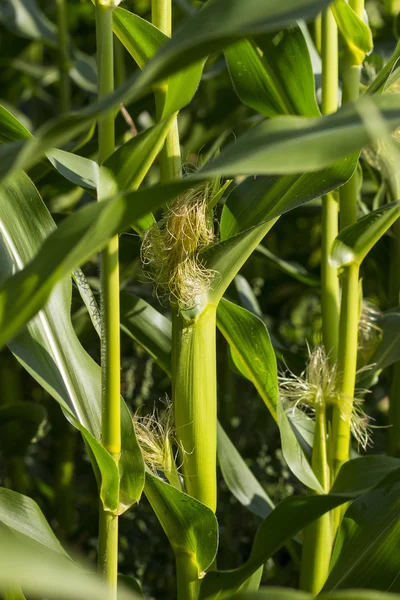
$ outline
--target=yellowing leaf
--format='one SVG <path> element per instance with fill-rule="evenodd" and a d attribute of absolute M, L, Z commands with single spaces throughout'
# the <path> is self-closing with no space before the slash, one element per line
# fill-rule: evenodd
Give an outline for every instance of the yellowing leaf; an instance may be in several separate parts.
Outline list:
<path fill-rule="evenodd" d="M 362 64 L 366 54 L 370 53 L 373 47 L 372 33 L 368 25 L 362 20 L 345 0 L 336 0 L 332 5 L 332 10 L 339 29 L 349 49 L 353 54 L 356 64 Z"/>

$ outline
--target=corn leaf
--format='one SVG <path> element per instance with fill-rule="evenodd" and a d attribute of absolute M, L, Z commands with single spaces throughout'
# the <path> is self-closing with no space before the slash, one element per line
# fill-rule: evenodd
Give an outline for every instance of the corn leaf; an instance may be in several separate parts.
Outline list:
<path fill-rule="evenodd" d="M 172 328 L 171 321 L 165 317 L 144 300 L 134 296 L 126 294 L 122 294 L 120 299 L 121 307 L 121 330 L 143 347 L 146 351 L 165 372 L 170 376 L 171 372 L 172 334 Z"/>
<path fill-rule="evenodd" d="M 260 517 L 264 518 L 273 510 L 274 505 L 264 489 L 255 477 L 235 447 L 219 422 L 218 427 L 218 440 L 217 444 L 218 452 L 218 460 L 224 480 L 228 488 L 236 499 L 251 512 Z"/>
<path fill-rule="evenodd" d="M 373 81 L 368 87 L 365 93 L 368 94 L 375 94 L 381 93 L 388 87 L 397 80 L 400 75 L 400 70 L 398 65 L 400 57 L 400 42 L 397 42 L 395 50 L 393 54 L 381 70 Z"/>
<path fill-rule="evenodd" d="M 254 385 L 279 427 L 282 441 L 282 450 L 289 467 L 299 480 L 312 489 L 322 492 L 322 488 L 314 474 L 301 445 L 298 440 L 279 399 L 278 390 L 277 368 L 275 354 L 264 322 L 255 315 L 244 309 L 222 298 L 219 305 L 217 325 L 235 353 L 235 358 L 241 371 Z"/>
<path fill-rule="evenodd" d="M 340 186 L 350 178 L 357 164 L 357 157 L 352 158 L 341 161 L 330 168 L 314 173 L 305 173 L 297 175 L 249 177 L 231 191 L 224 206 L 221 219 L 221 241 L 225 240 L 268 219 L 273 219 Z"/>
<path fill-rule="evenodd" d="M 256 249 L 256 252 L 266 258 L 269 264 L 271 264 L 284 273 L 301 282 L 312 287 L 320 287 L 320 280 L 309 272 L 301 264 L 287 261 L 282 259 L 260 244 Z"/>
<path fill-rule="evenodd" d="M 353 503 L 345 514 L 345 519 L 351 523 L 346 536 L 339 555 L 324 587 L 325 591 L 331 591 L 346 588 L 369 588 L 400 593 L 400 584 L 398 576 L 399 552 L 398 542 L 400 530 L 400 483 L 391 483 L 390 478 L 387 485 L 364 495 Z"/>
<path fill-rule="evenodd" d="M 400 201 L 396 201 L 388 204 L 366 215 L 360 219 L 354 224 L 343 229 L 336 238 L 332 246 L 330 260 L 331 264 L 338 268 L 354 264 L 360 265 L 367 254 L 400 216 Z"/>
<path fill-rule="evenodd" d="M 312 66 L 306 42 L 299 26 L 295 25 L 288 29 L 280 32 L 256 37 L 254 42 L 245 40 L 228 48 L 225 52 L 226 59 L 234 87 L 241 101 L 268 117 L 285 114 L 294 114 L 308 116 L 319 116 L 320 112 L 315 97 L 315 87 Z"/>
<path fill-rule="evenodd" d="M 344 0 L 335 0 L 331 7 L 334 16 L 339 29 L 345 41 L 356 61 L 356 64 L 362 64 L 366 54 L 368 54 L 372 51 L 373 45 L 372 34 L 368 25 L 362 20 L 348 3 Z"/>
<path fill-rule="evenodd" d="M 154 58 L 147 65 L 143 71 L 135 73 L 119 88 L 112 94 L 100 101 L 73 113 L 61 117 L 39 129 L 34 140 L 13 142 L 0 148 L 0 176 L 3 177 L 13 169 L 20 168 L 26 169 L 37 163 L 46 151 L 73 139 L 104 112 L 125 103 L 134 102 L 150 92 L 153 85 L 160 81 L 205 57 L 210 53 L 220 50 L 234 42 L 252 35 L 273 31 L 289 26 L 301 18 L 311 18 L 329 4 L 329 0 L 292 0 L 260 4 L 258 0 L 247 1 L 245 12 L 241 0 L 215 0 L 188 19 L 179 29 L 172 39 L 167 41 Z M 174 111 L 184 106 L 174 106 Z"/>
<path fill-rule="evenodd" d="M 200 592 L 200 599 L 216 600 L 222 592 L 235 591 L 263 564 L 280 548 L 295 535 L 320 516 L 345 502 L 356 498 L 375 486 L 385 485 L 386 477 L 390 475 L 392 482 L 400 481 L 400 463 L 397 459 L 393 459 L 382 456 L 369 456 L 355 459 L 345 464 L 341 469 L 334 485 L 330 493 L 305 497 L 291 497 L 284 500 L 267 516 L 258 529 L 249 559 L 240 567 L 230 571 L 219 571 L 206 573 Z"/>
<path fill-rule="evenodd" d="M 113 14 L 113 27 L 115 33 L 142 70 L 146 63 L 155 56 L 159 50 L 168 39 L 166 35 L 149 22 L 122 8 L 117 8 Z M 205 61 L 200 61 L 170 77 L 164 84 L 166 88 L 166 97 L 164 101 L 163 115 L 169 115 L 190 102 L 195 94 L 199 85 Z"/>
<path fill-rule="evenodd" d="M 98 477 L 102 499 L 106 508 L 114 512 L 122 512 L 140 497 L 144 478 L 144 469 L 141 454 L 134 433 L 132 421 L 126 405 L 122 403 L 123 448 L 121 456 L 120 473 L 113 459 L 100 443 L 101 435 L 101 377 L 100 368 L 82 347 L 74 331 L 70 317 L 72 288 L 70 277 L 64 275 L 55 288 L 43 310 L 9 344 L 12 351 L 26 369 L 59 403 L 68 417 L 80 430 L 90 450 L 93 464 Z M 0 256 L 0 279 L 4 280 L 11 273 L 24 267 L 43 246 L 43 242 L 55 229 L 54 223 L 32 182 L 21 172 L 3 186 L 0 195 L 0 231 L 1 235 Z M 120 475 L 121 477 L 120 494 L 118 495 Z"/>
<path fill-rule="evenodd" d="M 218 310 L 218 327 L 230 345 L 236 352 L 240 359 L 242 368 L 253 383 L 274 419 L 277 420 L 278 388 L 276 359 L 265 323 L 260 319 L 245 309 L 222 298 Z"/>
<path fill-rule="evenodd" d="M 109 600 L 109 588 L 99 574 L 91 572 L 87 564 L 76 564 L 59 552 L 49 549 L 41 543 L 0 523 L 1 534 L 0 539 L 0 591 L 9 593 L 10 589 L 15 590 L 18 586 L 22 586 L 24 592 L 32 597 L 54 600 Z M 119 586 L 118 593 L 118 600 L 139 600 L 140 596 L 132 591 L 128 591 L 124 586 Z M 21 596 L 16 596 L 20 600 Z"/>
<path fill-rule="evenodd" d="M 183 554 L 188 556 L 199 578 L 210 567 L 216 556 L 218 545 L 218 524 L 213 511 L 195 499 L 165 482 L 148 472 L 146 474 L 145 493 L 157 517 L 167 536 L 176 556 Z"/>
<path fill-rule="evenodd" d="M 5 488 L 0 488 L 0 523 L 9 530 L 38 542 L 44 547 L 64 557 L 68 556 L 54 534 L 41 510 L 34 500 L 26 496 Z"/>
<path fill-rule="evenodd" d="M 12 114 L 4 107 L 0 105 L 0 142 L 3 143 L 11 142 L 23 139 L 28 139 L 32 137 L 32 135 L 24 125 Z"/>
<path fill-rule="evenodd" d="M 225 598 L 235 598 L 235 600 L 313 600 L 314 596 L 305 592 L 292 589 L 276 588 L 272 586 L 267 588 L 262 588 L 256 593 L 248 593 L 244 594 L 240 593 Z M 320 600 L 400 600 L 400 594 L 383 593 L 371 590 L 358 590 L 348 589 L 343 591 L 323 593 L 317 595 Z"/>
<path fill-rule="evenodd" d="M 155 186 L 151 188 L 118 196 L 110 200 L 92 204 L 83 208 L 63 221 L 59 227 L 49 235 L 37 250 L 35 257 L 27 266 L 8 279 L 0 289 L 0 347 L 13 337 L 26 322 L 30 320 L 45 303 L 54 285 L 58 281 L 87 260 L 95 253 L 102 249 L 110 237 L 119 233 L 164 203 L 170 201 L 189 187 L 193 187 L 193 182 L 183 181 L 162 186 Z M 9 193 L 13 195 L 14 184 L 5 182 L 1 187 L 0 201 L 5 199 Z M 23 176 L 21 175 L 13 181 L 18 184 Z"/>

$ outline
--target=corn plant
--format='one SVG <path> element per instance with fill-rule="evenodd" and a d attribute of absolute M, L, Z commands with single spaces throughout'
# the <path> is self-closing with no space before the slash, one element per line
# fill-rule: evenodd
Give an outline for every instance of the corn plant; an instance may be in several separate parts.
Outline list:
<path fill-rule="evenodd" d="M 175 565 L 173 599 L 212 600 L 231 598 L 380 600 L 400 597 L 398 540 L 400 479 L 399 190 L 397 129 L 400 125 L 399 72 L 400 46 L 394 43 L 399 3 L 377 0 L 366 8 L 382 20 L 370 26 L 364 0 L 235 0 L 126 2 L 126 7 L 116 0 L 47 3 L 5 0 L 0 3 L 2 34 L 16 52 L 7 68 L 22 79 L 22 88 L 9 77 L 0 109 L 0 348 L 1 402 L 0 589 L 5 600 L 30 598 L 135 599 L 152 593 L 144 575 L 142 583 L 118 563 L 127 537 L 118 532 L 122 515 L 134 520 L 146 501 L 169 542 Z M 253 395 L 240 399 L 248 416 L 261 414 L 258 435 L 269 443 L 269 431 L 279 431 L 280 451 L 296 491 L 275 502 L 267 492 L 267 478 L 256 477 L 228 435 L 229 421 L 220 367 L 230 384 L 245 380 Z M 257 256 L 265 273 L 277 268 L 317 298 L 319 321 L 315 332 L 296 344 L 268 333 L 269 320 L 248 281 Z M 97 520 L 97 575 L 93 570 L 93 553 L 74 539 L 87 560 L 72 556 L 75 481 L 81 439 L 96 480 L 96 502 L 89 505 Z M 226 503 L 220 503 L 219 469 L 226 489 L 259 522 L 248 553 L 234 569 L 220 569 L 219 531 L 226 527 Z M 132 346 L 168 379 L 168 399 L 153 411 L 133 410 L 134 394 L 122 399 L 121 370 L 132 358 Z M 303 213 L 319 229 L 316 274 L 272 252 L 283 226 L 311 205 L 316 213 Z M 265 586 L 264 565 L 283 548 L 294 571 L 292 588 Z M 42 443 L 55 438 L 54 491 L 33 473 Z M 389 406 L 375 431 L 369 390 L 376 401 L 379 389 L 388 391 Z M 388 453 L 369 449 L 378 434 L 388 440 Z M 135 249 L 127 255 L 123 243 L 134 238 Z M 135 389 L 137 407 L 146 394 Z M 374 273 L 378 253 L 387 251 Z M 35 399 L 25 397 L 34 384 Z M 139 543 L 132 544 L 138 557 L 142 551 Z M 78 20 L 85 20 L 83 39 Z M 367 303 L 374 292 L 379 302 Z"/>

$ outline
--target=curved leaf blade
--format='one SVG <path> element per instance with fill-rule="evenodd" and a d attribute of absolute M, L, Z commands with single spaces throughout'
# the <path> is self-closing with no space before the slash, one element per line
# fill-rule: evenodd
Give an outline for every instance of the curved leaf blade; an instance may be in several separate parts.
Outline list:
<path fill-rule="evenodd" d="M 370 489 L 385 484 L 386 477 L 390 476 L 392 482 L 399 481 L 400 475 L 400 461 L 380 456 L 370 456 L 352 460 L 345 464 L 341 469 L 330 494 L 304 497 L 290 497 L 281 502 L 267 517 L 260 526 L 255 538 L 249 559 L 239 568 L 229 571 L 219 571 L 207 573 L 203 581 L 200 592 L 200 599 L 215 600 L 220 597 L 221 592 L 237 591 L 244 582 L 281 547 L 301 530 L 325 513 L 345 502 L 356 498 Z"/>
<path fill-rule="evenodd" d="M 148 472 L 146 474 L 145 493 L 170 542 L 176 556 L 184 554 L 190 557 L 199 578 L 210 567 L 215 558 L 218 545 L 218 525 L 213 511 L 195 499 L 165 482 Z"/>
<path fill-rule="evenodd" d="M 366 215 L 360 219 L 354 224 L 343 229 L 335 239 L 331 249 L 330 262 L 333 266 L 339 268 L 353 264 L 360 265 L 368 253 L 379 240 L 400 216 L 400 200 L 384 205 L 384 206 Z"/>
<path fill-rule="evenodd" d="M 144 479 L 144 468 L 140 450 L 137 443 L 129 411 L 122 400 L 122 411 L 123 446 L 120 463 L 120 474 L 114 460 L 101 444 L 101 369 L 82 347 L 74 331 L 70 316 L 72 287 L 70 277 L 64 276 L 54 289 L 44 308 L 9 345 L 13 353 L 30 374 L 55 398 L 73 424 L 79 428 L 95 459 L 94 466 L 97 470 L 101 496 L 106 508 L 114 512 L 122 511 L 140 498 Z M 22 171 L 4 186 L 0 198 L 0 278 L 4 279 L 14 271 L 23 268 L 43 246 L 43 242 L 55 229 L 55 224 L 30 179 Z"/>

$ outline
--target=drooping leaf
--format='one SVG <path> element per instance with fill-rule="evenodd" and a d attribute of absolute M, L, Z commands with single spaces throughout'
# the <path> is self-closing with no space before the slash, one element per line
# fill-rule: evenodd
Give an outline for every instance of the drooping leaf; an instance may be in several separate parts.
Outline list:
<path fill-rule="evenodd" d="M 398 78 L 400 76 L 400 72 L 398 66 L 399 61 L 400 57 L 400 42 L 398 42 L 396 46 L 395 50 L 393 54 L 387 62 L 367 89 L 365 93 L 367 94 L 382 93 L 386 87 L 390 85 L 390 81 L 394 82 L 393 80 Z"/>
<path fill-rule="evenodd" d="M 235 354 L 235 361 L 241 371 L 254 385 L 279 427 L 281 436 L 283 454 L 288 465 L 297 478 L 310 488 L 322 492 L 322 488 L 314 474 L 310 464 L 283 408 L 278 395 L 278 387 L 277 368 L 275 354 L 264 322 L 255 315 L 244 309 L 222 298 L 217 311 L 217 324 Z"/>
<path fill-rule="evenodd" d="M 235 591 L 271 556 L 297 533 L 320 516 L 345 502 L 356 498 L 375 486 L 384 485 L 386 478 L 390 475 L 392 482 L 399 481 L 400 475 L 400 464 L 398 460 L 380 456 L 371 456 L 354 459 L 345 464 L 341 469 L 330 494 L 301 497 L 290 497 L 281 502 L 266 518 L 260 526 L 255 538 L 249 559 L 239 568 L 228 571 L 216 571 L 207 573 L 203 581 L 200 592 L 200 599 L 217 600 L 222 592 Z"/>
<path fill-rule="evenodd" d="M 240 359 L 242 367 L 264 401 L 274 419 L 277 419 L 278 390 L 277 369 L 275 354 L 264 322 L 256 316 L 245 309 L 222 298 L 219 304 L 217 312 L 217 325 L 220 330 Z"/>
<path fill-rule="evenodd" d="M 275 506 L 261 485 L 255 477 L 233 444 L 220 424 L 218 424 L 218 442 L 217 447 L 219 463 L 224 480 L 228 488 L 237 500 L 251 512 L 256 515 L 265 518 Z"/>
<path fill-rule="evenodd" d="M 400 216 L 400 201 L 396 201 L 388 204 L 366 215 L 360 219 L 354 224 L 343 229 L 336 238 L 332 246 L 330 260 L 331 264 L 338 268 L 354 264 L 360 265 L 364 258 L 377 242 L 388 230 L 391 226 Z"/>
<path fill-rule="evenodd" d="M 196 570 L 197 578 L 202 575 L 214 561 L 218 545 L 218 525 L 213 511 L 195 499 L 165 482 L 148 472 L 146 472 L 145 493 L 168 538 L 176 556 L 183 554 L 189 556 L 192 567 Z"/>
<path fill-rule="evenodd" d="M 106 508 L 115 512 L 123 511 L 140 497 L 144 478 L 144 469 L 141 455 L 134 433 L 132 420 L 126 405 L 122 402 L 123 449 L 121 454 L 120 473 L 114 460 L 101 444 L 101 377 L 100 368 L 82 347 L 74 331 L 71 320 L 71 281 L 67 271 L 54 289 L 45 306 L 9 344 L 11 350 L 25 368 L 59 403 L 68 417 L 80 430 L 90 450 L 98 476 L 101 497 Z M 2 186 L 0 197 L 0 280 L 4 279 L 16 270 L 22 269 L 43 246 L 43 242 L 55 229 L 55 225 L 31 180 L 21 172 Z M 17 289 L 16 299 L 22 290 Z"/>
<path fill-rule="evenodd" d="M 279 402 L 277 408 L 278 422 L 281 436 L 282 450 L 283 455 L 290 469 L 299 480 L 308 488 L 316 491 L 323 494 L 323 489 L 318 479 L 315 475 L 310 463 L 298 438 L 292 426 L 287 413 L 281 402 Z"/>

